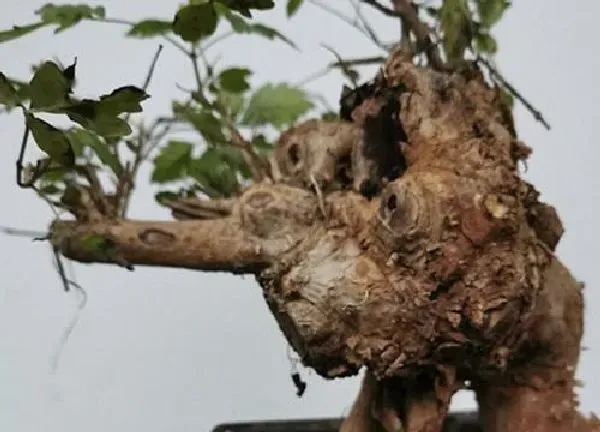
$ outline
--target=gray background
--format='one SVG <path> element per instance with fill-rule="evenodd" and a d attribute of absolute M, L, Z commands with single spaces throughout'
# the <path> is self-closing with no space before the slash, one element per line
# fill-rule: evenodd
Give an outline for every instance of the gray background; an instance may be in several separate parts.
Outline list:
<path fill-rule="evenodd" d="M 1 236 L 0 249 L 0 431 L 206 431 L 220 421 L 342 415 L 349 407 L 358 387 L 358 379 L 326 381 L 307 371 L 308 388 L 305 397 L 298 400 L 290 381 L 285 342 L 267 309 L 254 279 L 188 271 L 138 268 L 134 273 L 107 266 L 74 266 L 77 279 L 89 292 L 89 300 L 54 372 L 50 364 L 64 329 L 75 314 L 78 296 L 62 293 L 47 245 L 21 238 Z M 596 222 L 600 184 L 597 169 L 600 161 L 595 132 L 600 122 L 598 103 L 600 97 L 597 25 L 598 2 L 590 0 L 567 4 L 561 0 L 517 1 L 495 32 L 500 44 L 499 64 L 504 74 L 548 117 L 554 129 L 547 133 L 520 105 L 515 112 L 521 138 L 535 149 L 526 176 L 543 192 L 543 198 L 557 206 L 568 231 L 557 251 L 578 278 L 587 282 L 587 335 L 579 375 L 586 385 L 580 392 L 584 410 L 599 409 L 600 381 L 595 379 L 596 365 L 600 360 L 599 307 L 597 260 L 599 228 Z M 30 63 L 55 56 L 66 63 L 78 56 L 78 93 L 93 96 L 124 84 L 140 84 L 158 42 L 122 39 L 123 27 L 88 22 L 55 38 L 49 29 L 0 46 L 0 69 L 11 76 L 28 77 Z M 319 45 L 323 40 L 348 57 L 375 53 L 369 40 L 313 6 L 307 5 L 292 22 L 287 22 L 282 9 L 260 15 L 262 20 L 280 28 L 301 46 L 299 54 L 280 43 L 271 43 L 255 38 L 233 38 L 214 49 L 210 55 L 222 53 L 221 65 L 250 65 L 256 72 L 252 82 L 301 80 L 332 59 Z M 14 183 L 14 163 L 23 127 L 20 113 L 0 117 L 2 135 L 0 169 L 1 225 L 44 230 L 52 215 L 33 193 L 19 190 Z M 168 113 L 170 99 L 178 93 L 176 82 L 191 88 L 192 73 L 185 59 L 167 44 L 159 62 L 145 109 L 149 116 Z M 176 1 L 104 0 L 109 16 L 122 18 L 167 17 L 175 10 Z M 0 28 L 33 21 L 33 11 L 45 1 L 1 1 Z M 141 218 L 168 218 L 168 213 L 153 203 L 153 190 L 144 183 L 149 171 L 144 171 L 130 216 Z M 309 85 L 336 104 L 342 77 L 334 73 Z M 390 39 L 396 34 L 396 24 L 369 12 L 379 33 Z M 455 408 L 473 407 L 472 396 L 460 393 L 454 403 Z M 346 0 L 331 0 L 328 4 L 348 10 Z"/>

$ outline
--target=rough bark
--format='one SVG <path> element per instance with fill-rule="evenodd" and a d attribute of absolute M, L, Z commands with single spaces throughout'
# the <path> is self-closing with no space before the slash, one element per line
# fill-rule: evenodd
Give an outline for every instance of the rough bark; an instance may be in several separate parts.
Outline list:
<path fill-rule="evenodd" d="M 369 98 L 353 112 L 354 124 L 323 124 L 315 122 L 297 128 L 282 137 L 272 160 L 276 183 L 251 185 L 235 202 L 216 207 L 200 200 L 174 209 L 180 213 L 191 206 L 200 220 L 165 222 L 84 219 L 54 223 L 52 242 L 65 256 L 81 262 L 109 262 L 255 273 L 267 302 L 282 331 L 304 362 L 326 378 L 354 375 L 363 365 L 369 369 L 356 403 L 341 429 L 345 432 L 366 432 L 381 424 L 387 431 L 440 432 L 453 393 L 469 381 L 478 396 L 482 424 L 491 432 L 599 430 L 578 414 L 573 390 L 583 328 L 581 287 L 552 253 L 563 231 L 553 207 L 539 202 L 536 190 L 519 177 L 518 164 L 530 152 L 514 135 L 512 121 L 497 89 L 489 86 L 474 65 L 452 73 L 417 67 L 398 53 L 391 56 L 382 72 L 386 89 L 404 88 L 396 96 L 398 109 L 385 125 L 401 130 L 398 141 L 374 140 L 367 145 L 399 146 L 406 166 L 398 179 L 381 179 L 382 191 L 370 200 L 358 193 L 355 170 L 341 176 L 341 167 L 348 171 L 348 160 L 366 154 L 390 154 L 364 151 L 364 132 L 383 108 L 381 97 Z M 90 247 L 90 233 L 104 240 Z"/>

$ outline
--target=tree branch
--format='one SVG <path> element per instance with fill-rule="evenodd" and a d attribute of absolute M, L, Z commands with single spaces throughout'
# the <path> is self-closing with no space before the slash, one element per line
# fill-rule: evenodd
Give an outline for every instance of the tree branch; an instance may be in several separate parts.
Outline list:
<path fill-rule="evenodd" d="M 430 65 L 435 69 L 440 70 L 444 70 L 444 64 L 441 58 L 437 47 L 433 42 L 430 36 L 430 30 L 428 26 L 418 18 L 418 14 L 413 6 L 411 1 L 407 0 L 392 0 L 393 6 L 393 10 L 387 7 L 382 5 L 376 0 L 361 0 L 362 2 L 371 6 L 385 15 L 400 18 L 412 31 L 416 37 L 418 50 L 424 52 Z"/>
<path fill-rule="evenodd" d="M 254 273 L 266 265 L 269 259 L 262 251 L 259 243 L 250 238 L 235 222 L 228 218 L 219 220 L 203 221 L 144 221 L 126 220 L 115 222 L 100 222 L 88 224 L 81 224 L 71 221 L 55 221 L 51 228 L 51 244 L 66 257 L 79 262 L 88 263 L 96 262 L 117 264 L 121 261 L 134 265 L 183 268 L 207 271 L 223 271 L 237 274 Z"/>

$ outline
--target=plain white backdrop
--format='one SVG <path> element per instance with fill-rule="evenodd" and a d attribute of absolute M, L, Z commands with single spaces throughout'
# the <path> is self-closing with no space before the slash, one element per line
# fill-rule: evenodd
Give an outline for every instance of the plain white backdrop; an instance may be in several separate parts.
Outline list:
<path fill-rule="evenodd" d="M 56 372 L 51 372 L 52 359 L 64 331 L 75 314 L 78 299 L 75 293 L 65 294 L 53 268 L 48 245 L 2 235 L 0 247 L 0 430 L 10 432 L 63 431 L 114 432 L 207 431 L 221 421 L 340 416 L 349 408 L 358 388 L 358 378 L 326 381 L 304 370 L 308 386 L 305 396 L 299 400 L 290 381 L 285 342 L 267 308 L 254 278 L 176 270 L 138 268 L 132 273 L 115 267 L 74 265 L 76 277 L 89 293 L 88 304 L 62 353 Z M 600 155 L 597 139 L 600 65 L 596 27 L 600 7 L 596 1 L 518 0 L 495 31 L 501 49 L 497 59 L 503 74 L 546 115 L 553 127 L 548 133 L 519 105 L 515 114 L 520 137 L 534 149 L 526 177 L 537 186 L 547 201 L 557 206 L 567 231 L 557 251 L 579 280 L 586 281 L 586 347 L 578 373 L 585 386 L 580 392 L 583 410 L 599 410 L 600 382 L 595 378 L 600 356 L 600 306 L 598 262 L 600 229 L 597 223 Z M 78 94 L 96 95 L 127 83 L 140 85 L 159 42 L 123 39 L 125 28 L 111 24 L 86 23 L 55 37 L 48 29 L 0 46 L 0 69 L 10 76 L 29 77 L 31 63 L 56 57 L 66 64 L 78 56 Z M 246 65 L 254 69 L 253 85 L 268 81 L 300 81 L 332 60 L 329 53 L 319 45 L 324 41 L 348 58 L 377 53 L 371 43 L 356 31 L 308 3 L 290 23 L 285 18 L 283 0 L 275 11 L 257 14 L 257 18 L 278 28 L 299 44 L 299 53 L 280 43 L 245 37 L 231 38 L 209 52 L 210 57 L 221 55 L 220 65 Z M 44 230 L 51 219 L 50 210 L 31 193 L 16 188 L 14 166 L 22 131 L 22 120 L 17 112 L 0 116 L 0 225 Z M 143 104 L 148 117 L 169 113 L 171 98 L 180 94 L 175 84 L 192 87 L 192 76 L 188 61 L 166 44 L 149 91 L 153 97 Z M 149 17 L 170 17 L 178 1 L 104 0 L 108 16 L 134 20 Z M 34 21 L 33 11 L 45 3 L 41 0 L 0 0 L 0 29 Z M 153 203 L 153 190 L 146 182 L 150 171 L 144 170 L 132 207 L 131 218 L 169 218 L 168 212 Z M 310 91 L 321 92 L 334 107 L 343 81 L 338 72 L 309 84 Z M 397 24 L 367 10 L 379 34 L 389 41 L 396 36 Z M 471 394 L 459 394 L 454 404 L 457 409 L 474 407 Z M 347 0 L 326 0 L 329 5 L 349 11 Z"/>

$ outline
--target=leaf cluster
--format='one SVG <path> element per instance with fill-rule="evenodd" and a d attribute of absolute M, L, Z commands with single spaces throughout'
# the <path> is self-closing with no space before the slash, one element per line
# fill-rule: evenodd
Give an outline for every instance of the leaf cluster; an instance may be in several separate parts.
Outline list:
<path fill-rule="evenodd" d="M 160 39 L 178 50 L 188 58 L 195 77 L 193 88 L 185 91 L 185 97 L 173 101 L 169 115 L 132 127 L 130 115 L 142 112 L 142 103 L 149 97 L 146 88 L 154 68 L 153 63 L 144 86 L 125 85 L 93 98 L 77 98 L 73 93 L 76 82 L 76 61 L 66 68 L 52 61 L 43 61 L 33 68 L 33 76 L 27 80 L 10 77 L 0 71 L 0 103 L 6 111 L 20 107 L 24 116 L 26 129 L 18 165 L 24 171 L 19 173 L 18 182 L 45 195 L 64 198 L 69 181 L 95 183 L 91 171 L 107 173 L 115 186 L 116 201 L 127 201 L 140 165 L 147 162 L 152 164 L 151 181 L 168 189 L 158 193 L 157 198 L 202 194 L 210 196 L 230 196 L 238 194 L 247 182 L 257 179 L 260 162 L 273 148 L 270 132 L 285 130 L 315 109 L 315 103 L 302 88 L 283 82 L 254 83 L 253 70 L 238 64 L 219 65 L 207 58 L 206 50 L 230 35 L 251 35 L 282 42 L 297 50 L 293 41 L 276 29 L 257 21 L 254 16 L 275 7 L 274 0 L 188 0 L 167 19 L 150 17 L 134 22 L 108 16 L 104 7 L 81 4 L 46 4 L 35 11 L 36 21 L 0 32 L 0 42 L 8 42 L 49 26 L 57 34 L 89 20 L 126 26 L 125 37 L 141 39 Z M 493 55 L 498 48 L 490 31 L 511 5 L 507 0 L 443 0 L 439 7 L 418 7 L 434 21 L 448 63 L 462 60 L 468 51 L 481 55 Z M 359 82 L 357 68 L 371 61 L 346 62 L 334 49 L 326 47 L 335 57 L 335 65 L 354 86 Z M 46 157 L 25 168 L 22 159 L 26 144 L 30 135 Z M 304 4 L 304 0 L 286 0 L 285 10 L 288 17 L 294 17 Z M 66 128 L 60 128 L 43 117 L 47 113 L 61 115 L 72 124 Z M 171 137 L 178 126 L 195 134 L 188 139 Z M 334 112 L 321 113 L 324 119 L 337 118 Z"/>

